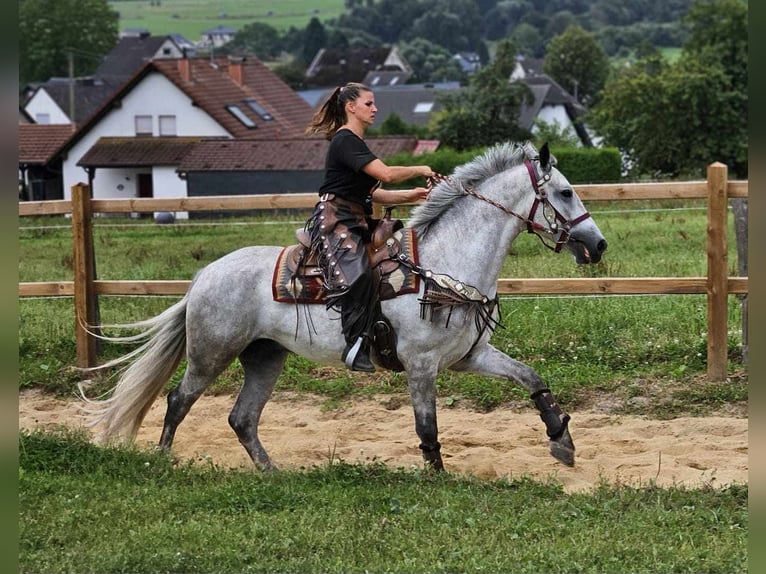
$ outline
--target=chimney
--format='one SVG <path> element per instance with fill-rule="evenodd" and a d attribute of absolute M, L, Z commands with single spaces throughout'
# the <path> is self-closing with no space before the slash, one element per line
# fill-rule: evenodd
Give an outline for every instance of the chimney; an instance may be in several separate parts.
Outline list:
<path fill-rule="evenodd" d="M 184 56 L 177 60 L 178 64 L 178 70 L 181 76 L 182 81 L 187 82 L 191 82 L 191 65 L 189 60 L 186 56 L 184 51 Z"/>
<path fill-rule="evenodd" d="M 243 63 L 245 59 L 244 57 L 239 57 L 229 56 L 229 73 L 232 78 L 238 85 L 244 85 L 243 72 Z"/>

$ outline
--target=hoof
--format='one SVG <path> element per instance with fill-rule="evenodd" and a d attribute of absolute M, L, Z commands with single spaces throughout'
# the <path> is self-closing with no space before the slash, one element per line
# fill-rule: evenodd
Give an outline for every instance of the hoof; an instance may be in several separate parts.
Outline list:
<path fill-rule="evenodd" d="M 550 441 L 550 452 L 552 456 L 565 465 L 571 467 L 575 466 L 575 451 L 574 449 L 555 441 Z"/>

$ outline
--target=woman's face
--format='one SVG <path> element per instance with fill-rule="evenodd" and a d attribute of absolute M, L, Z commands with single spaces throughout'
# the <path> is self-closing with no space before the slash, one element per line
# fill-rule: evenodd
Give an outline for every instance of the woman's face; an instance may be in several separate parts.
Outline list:
<path fill-rule="evenodd" d="M 374 94 L 369 91 L 362 91 L 357 99 L 348 103 L 346 108 L 347 114 L 354 117 L 366 127 L 370 126 L 374 123 L 377 110 L 374 99 Z"/>

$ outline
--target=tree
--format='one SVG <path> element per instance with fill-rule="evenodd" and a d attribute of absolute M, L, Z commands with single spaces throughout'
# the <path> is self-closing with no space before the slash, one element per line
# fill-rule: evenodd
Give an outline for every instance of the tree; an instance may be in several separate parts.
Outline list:
<path fill-rule="evenodd" d="M 689 24 L 701 31 L 698 35 L 692 33 L 678 60 L 671 64 L 654 54 L 619 72 L 603 91 L 603 99 L 591 112 L 589 120 L 608 145 L 616 145 L 630 159 L 636 172 L 640 174 L 701 177 L 710 162 L 719 161 L 727 164 L 734 177 L 747 177 L 748 128 L 747 123 L 748 96 L 747 87 L 747 6 L 740 0 L 717 0 L 713 2 L 698 2 L 689 13 Z M 716 13 L 719 17 L 707 18 L 711 13 Z"/>
<path fill-rule="evenodd" d="M 586 31 L 578 26 L 570 26 L 560 35 L 555 37 L 550 43 L 544 61 L 543 68 L 546 73 L 583 103 L 589 105 L 595 102 L 607 79 L 610 70 L 608 58 L 593 34 Z"/>
<path fill-rule="evenodd" d="M 543 57 L 545 53 L 545 48 L 542 34 L 534 27 L 527 23 L 520 23 L 514 30 L 510 38 L 518 45 L 520 53 L 528 57 L 537 58 Z"/>
<path fill-rule="evenodd" d="M 327 47 L 328 40 L 326 31 L 323 25 L 316 17 L 312 17 L 306 28 L 304 36 L 304 44 L 300 56 L 301 61 L 306 65 L 310 64 L 320 49 Z"/>
<path fill-rule="evenodd" d="M 446 1 L 434 2 L 431 9 L 412 22 L 410 30 L 404 36 L 408 39 L 419 37 L 427 38 L 431 41 L 447 49 L 452 53 L 477 50 L 481 39 L 482 23 L 475 2 L 468 0 L 450 0 Z"/>
<path fill-rule="evenodd" d="M 432 120 L 434 134 L 445 145 L 460 151 L 478 147 L 487 146 L 506 141 L 531 139 L 531 133 L 518 124 L 521 105 L 531 100 L 529 89 L 524 83 L 508 81 L 513 66 L 515 51 L 513 43 L 505 39 L 498 44 L 495 59 L 490 65 L 480 70 L 472 76 L 469 86 L 458 93 L 439 97 L 444 107 Z"/>
<path fill-rule="evenodd" d="M 278 31 L 268 24 L 257 22 L 253 22 L 243 27 L 230 42 L 225 45 L 223 51 L 230 53 L 242 53 L 251 54 L 262 60 L 272 60 L 279 56 L 282 51 L 282 42 Z"/>
<path fill-rule="evenodd" d="M 400 50 L 402 55 L 413 69 L 413 76 L 410 81 L 417 82 L 458 81 L 464 80 L 465 76 L 458 62 L 454 60 L 446 49 L 422 38 L 417 38 L 401 45 Z"/>
<path fill-rule="evenodd" d="M 118 13 L 113 10 L 107 0 L 20 0 L 19 9 L 19 80 L 22 85 L 30 82 L 47 80 L 54 76 L 66 76 L 69 72 L 69 55 L 74 54 L 74 72 L 77 76 L 91 74 L 98 66 L 105 55 L 115 46 L 118 36 Z"/>

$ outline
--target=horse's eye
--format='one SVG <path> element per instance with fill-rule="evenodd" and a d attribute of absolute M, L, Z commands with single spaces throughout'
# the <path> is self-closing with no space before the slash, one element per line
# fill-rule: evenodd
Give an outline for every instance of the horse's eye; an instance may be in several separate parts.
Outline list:
<path fill-rule="evenodd" d="M 568 199 L 572 197 L 573 195 L 573 191 L 570 189 L 566 189 L 561 192 L 561 193 L 563 197 Z"/>

